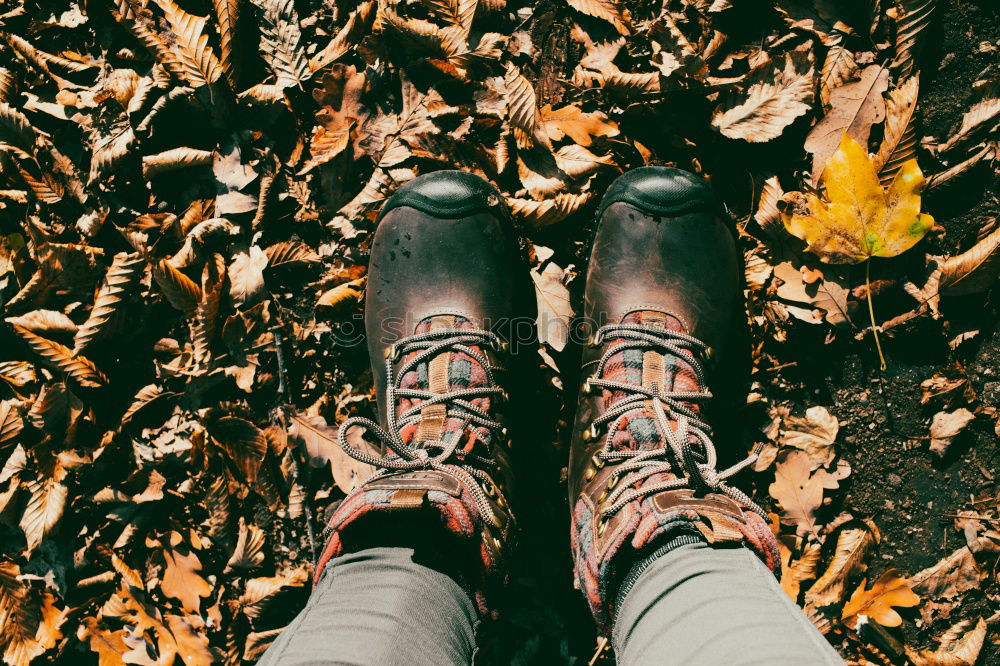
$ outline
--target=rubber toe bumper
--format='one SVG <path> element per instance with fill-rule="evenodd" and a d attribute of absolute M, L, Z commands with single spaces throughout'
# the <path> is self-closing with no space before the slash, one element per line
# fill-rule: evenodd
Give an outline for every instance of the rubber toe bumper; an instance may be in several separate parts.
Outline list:
<path fill-rule="evenodd" d="M 652 215 L 676 215 L 697 210 L 721 210 L 721 204 L 708 184 L 701 178 L 689 172 L 672 167 L 650 166 L 632 170 L 617 178 L 611 185 L 602 200 L 598 213 L 599 219 L 607 207 L 616 202 L 624 202 Z"/>
<path fill-rule="evenodd" d="M 474 174 L 455 170 L 443 170 L 420 176 L 402 186 L 383 206 L 380 217 L 393 209 L 401 207 L 411 207 L 432 216 L 442 218 L 460 218 L 480 213 L 505 214 L 503 197 L 492 185 Z"/>

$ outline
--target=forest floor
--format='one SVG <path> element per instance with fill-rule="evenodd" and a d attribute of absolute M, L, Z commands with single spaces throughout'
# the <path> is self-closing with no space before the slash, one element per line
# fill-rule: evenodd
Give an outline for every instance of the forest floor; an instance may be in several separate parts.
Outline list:
<path fill-rule="evenodd" d="M 756 465 L 737 479 L 769 512 L 782 548 L 784 589 L 850 663 L 968 666 L 1000 662 L 1000 342 L 997 135 L 1000 124 L 1000 15 L 995 0 L 625 0 L 361 0 L 119 0 L 115 2 L 0 0 L 0 475 L 0 646 L 6 664 L 142 663 L 237 666 L 255 661 L 304 605 L 325 519 L 366 472 L 335 445 L 335 427 L 350 415 L 376 416 L 366 346 L 348 340 L 363 311 L 367 251 L 379 206 L 402 182 L 436 169 L 460 167 L 496 184 L 525 238 L 542 314 L 566 326 L 580 309 L 596 203 L 616 175 L 647 163 L 678 166 L 708 178 L 731 212 L 745 259 L 746 367 L 725 368 L 730 418 L 718 424 L 717 444 L 727 458 L 760 451 Z M 479 664 L 613 663 L 572 580 L 565 473 L 580 350 L 556 329 L 542 328 L 536 373 L 509 392 L 521 405 L 513 430 L 521 531 L 499 620 L 482 626 Z M 930 217 L 906 218 L 909 238 L 858 239 L 861 256 L 822 243 L 806 204 L 823 207 L 850 145 L 862 147 L 847 174 L 879 188 L 919 167 L 929 182 L 901 194 Z M 887 362 L 881 368 L 873 321 Z"/>

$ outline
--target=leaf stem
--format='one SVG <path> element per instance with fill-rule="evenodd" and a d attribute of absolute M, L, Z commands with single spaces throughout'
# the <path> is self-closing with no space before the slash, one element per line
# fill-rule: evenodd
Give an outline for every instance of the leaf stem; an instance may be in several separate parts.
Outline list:
<path fill-rule="evenodd" d="M 870 271 L 871 259 L 866 264 L 866 287 L 868 307 L 872 328 L 880 362 L 881 371 L 885 371 L 887 367 L 886 361 L 882 349 L 878 332 L 878 327 L 875 320 L 872 299 L 870 279 Z"/>

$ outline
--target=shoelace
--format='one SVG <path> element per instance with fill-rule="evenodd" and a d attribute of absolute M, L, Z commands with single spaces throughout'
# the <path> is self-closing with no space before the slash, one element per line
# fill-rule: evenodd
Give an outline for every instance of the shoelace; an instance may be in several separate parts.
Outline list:
<path fill-rule="evenodd" d="M 505 432 L 504 426 L 470 401 L 478 398 L 504 395 L 503 389 L 496 385 L 492 367 L 487 357 L 472 346 L 489 346 L 498 351 L 504 348 L 504 342 L 494 333 L 478 329 L 440 329 L 403 337 L 391 347 L 386 359 L 387 405 L 387 429 L 367 417 L 352 417 L 343 422 L 338 432 L 338 444 L 348 456 L 377 468 L 366 482 L 385 476 L 393 471 L 425 469 L 439 470 L 461 478 L 470 492 L 483 518 L 499 524 L 483 489 L 484 485 L 493 483 L 483 468 L 497 468 L 496 462 L 482 456 L 466 453 L 456 462 L 450 461 L 467 428 L 478 425 L 494 432 Z M 449 351 L 462 352 L 478 362 L 485 369 L 487 386 L 452 390 L 440 394 L 423 389 L 403 388 L 398 385 L 405 375 L 422 363 Z M 463 419 L 462 427 L 452 435 L 451 442 L 433 441 L 405 443 L 399 433 L 408 426 L 420 422 L 422 409 L 432 404 L 444 404 L 447 417 Z M 358 449 L 347 442 L 346 433 L 352 426 L 360 426 L 374 435 L 388 451 L 385 455 L 377 456 Z M 404 398 L 417 399 L 423 401 L 396 415 L 397 401 Z M 394 378 L 393 361 L 415 351 L 420 351 L 400 366 L 398 373 Z"/>
<path fill-rule="evenodd" d="M 608 481 L 613 488 L 606 498 L 604 516 L 610 516 L 632 501 L 666 490 L 691 487 L 698 492 L 717 492 L 728 496 L 766 519 L 766 512 L 741 491 L 723 482 L 750 465 L 757 459 L 757 453 L 721 472 L 716 471 L 717 455 L 711 437 L 711 428 L 686 403 L 708 400 L 713 396 L 708 390 L 695 392 L 665 391 L 654 383 L 651 389 L 631 383 L 600 379 L 610 358 L 627 349 L 649 350 L 683 359 L 693 369 L 700 387 L 707 386 L 706 377 L 698 357 L 708 356 L 708 346 L 693 336 L 678 332 L 633 324 L 614 324 L 601 327 L 595 335 L 598 345 L 603 340 L 621 340 L 626 341 L 607 350 L 599 360 L 593 377 L 587 380 L 589 387 L 624 392 L 626 396 L 593 421 L 592 432 L 610 423 L 602 448 L 596 456 L 604 462 L 621 462 Z M 645 408 L 651 402 L 657 428 L 666 444 L 661 448 L 641 450 L 614 450 L 613 441 L 627 413 Z M 676 479 L 634 487 L 656 473 L 676 473 L 675 468 L 685 473 Z M 677 422 L 676 431 L 670 427 L 670 420 Z"/>

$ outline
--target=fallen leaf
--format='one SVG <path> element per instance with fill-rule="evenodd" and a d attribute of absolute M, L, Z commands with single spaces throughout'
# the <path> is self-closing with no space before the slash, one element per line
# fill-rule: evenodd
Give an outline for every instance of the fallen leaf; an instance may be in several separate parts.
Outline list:
<path fill-rule="evenodd" d="M 374 467 L 348 456 L 339 445 L 337 439 L 338 429 L 327 426 L 325 419 L 321 417 L 306 417 L 302 415 L 296 415 L 291 418 L 293 426 L 289 431 L 290 436 L 303 440 L 311 465 L 320 469 L 330 463 L 334 481 L 344 493 L 350 493 L 375 471 Z M 379 453 L 361 437 L 359 429 L 355 428 L 347 433 L 347 438 L 350 445 L 374 455 Z"/>
<path fill-rule="evenodd" d="M 608 121 L 606 115 L 600 112 L 585 113 L 576 106 L 570 105 L 553 110 L 551 104 L 541 107 L 540 112 L 541 120 L 549 137 L 553 141 L 561 141 L 564 136 L 568 136 L 576 143 L 582 146 L 591 146 L 595 137 L 616 137 L 619 133 L 616 123 Z"/>
<path fill-rule="evenodd" d="M 964 430 L 969 423 L 975 419 L 975 415 L 966 408 L 961 408 L 951 412 L 938 412 L 934 417 L 930 429 L 931 440 L 929 447 L 932 452 L 936 453 L 939 457 L 943 457 L 952 443 L 953 439 Z"/>
<path fill-rule="evenodd" d="M 941 265 L 941 275 L 938 291 L 944 295 L 955 296 L 982 292 L 991 289 L 1000 279 L 1000 229 L 999 227 L 961 255 L 947 258 Z"/>
<path fill-rule="evenodd" d="M 920 213 L 920 193 L 925 181 L 915 161 L 911 160 L 903 165 L 887 191 L 882 189 L 867 153 L 857 142 L 845 133 L 838 148 L 825 167 L 822 180 L 826 187 L 829 203 L 812 194 L 807 195 L 809 212 L 805 214 L 795 211 L 784 215 L 785 225 L 789 232 L 807 242 L 809 250 L 818 255 L 822 261 L 833 263 L 858 263 L 873 256 L 884 257 L 896 256 L 916 244 L 934 224 L 933 217 Z"/>
<path fill-rule="evenodd" d="M 537 305 L 537 328 L 539 342 L 547 344 L 557 351 L 562 351 L 568 343 L 570 323 L 574 313 L 566 283 L 568 276 L 566 271 L 554 263 L 549 261 L 541 271 L 536 267 L 531 269 L 531 276 L 535 285 Z"/>
<path fill-rule="evenodd" d="M 902 619 L 893 607 L 912 607 L 920 604 L 920 597 L 913 592 L 908 581 L 900 577 L 896 569 L 888 569 L 875 581 L 870 589 L 865 589 L 866 579 L 862 581 L 842 610 L 841 617 L 845 624 L 852 629 L 856 627 L 860 616 L 865 616 L 885 627 L 896 627 L 902 623 Z"/>
<path fill-rule="evenodd" d="M 796 534 L 804 536 L 818 531 L 815 512 L 822 505 L 824 488 L 821 479 L 817 476 L 811 476 L 811 462 L 807 453 L 797 450 L 791 450 L 779 454 L 775 470 L 775 481 L 769 487 L 769 494 L 776 499 L 781 507 L 781 520 L 783 524 L 796 526 Z"/>
<path fill-rule="evenodd" d="M 886 118 L 886 105 L 882 96 L 888 86 L 888 69 L 878 65 L 872 65 L 862 70 L 859 81 L 848 83 L 832 89 L 830 95 L 831 110 L 813 127 L 805 141 L 805 150 L 813 155 L 812 171 L 814 184 L 818 183 L 823 170 L 829 159 L 837 149 L 845 133 L 863 146 L 867 145 L 872 126 Z"/>
<path fill-rule="evenodd" d="M 180 544 L 180 548 L 165 546 L 163 550 L 163 557 L 166 565 L 160 585 L 164 595 L 180 601 L 184 610 L 193 613 L 199 613 L 200 597 L 207 597 L 211 594 L 212 589 L 208 582 L 197 573 L 202 569 L 201 561 L 186 545 Z"/>
<path fill-rule="evenodd" d="M 979 567 L 971 550 L 964 546 L 933 565 L 923 570 L 911 577 L 913 589 L 927 598 L 934 599 L 949 599 L 969 590 L 978 588 L 984 576 Z"/>
<path fill-rule="evenodd" d="M 925 650 L 918 652 L 909 648 L 906 649 L 906 654 L 914 666 L 975 666 L 978 660 L 988 632 L 987 623 L 981 617 L 972 629 L 968 629 L 973 620 L 964 620 L 952 626 L 941 636 L 939 648 L 935 651 Z"/>
<path fill-rule="evenodd" d="M 877 153 L 872 159 L 874 167 L 878 172 L 882 185 L 888 185 L 899 170 L 908 160 L 916 158 L 917 140 L 914 113 L 918 97 L 919 80 L 917 76 L 913 76 L 889 92 L 886 102 L 886 117 L 881 145 Z"/>
<path fill-rule="evenodd" d="M 776 138 L 797 118 L 805 114 L 810 108 L 809 102 L 813 95 L 813 63 L 810 49 L 790 52 L 781 61 L 760 68 L 747 77 L 745 95 L 730 97 L 713 112 L 711 124 L 715 129 L 728 138 L 745 140 L 749 142 L 765 142 Z"/>
<path fill-rule="evenodd" d="M 785 418 L 779 441 L 784 445 L 794 447 L 806 452 L 809 457 L 811 470 L 831 465 L 835 457 L 834 443 L 839 429 L 838 420 L 822 406 L 814 406 L 807 409 L 804 417 L 790 416 Z"/>
<path fill-rule="evenodd" d="M 877 539 L 877 535 L 870 529 L 864 527 L 843 529 L 839 534 L 834 554 L 824 573 L 807 592 L 805 598 L 808 605 L 818 608 L 822 608 L 839 603 L 843 597 L 846 586 L 850 580 L 864 572 L 866 568 L 866 557 Z"/>

